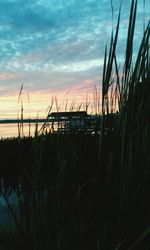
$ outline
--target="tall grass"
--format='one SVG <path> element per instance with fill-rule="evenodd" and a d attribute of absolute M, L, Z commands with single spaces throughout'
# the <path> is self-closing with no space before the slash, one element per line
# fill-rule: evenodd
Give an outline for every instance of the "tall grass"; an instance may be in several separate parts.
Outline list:
<path fill-rule="evenodd" d="M 120 15 L 120 11 L 115 35 L 112 34 L 109 53 L 107 57 L 107 49 L 106 47 L 104 60 L 102 101 L 103 115 L 106 113 L 109 115 L 108 105 L 109 101 L 108 97 L 111 90 L 112 69 L 113 65 L 116 71 L 116 83 L 115 90 L 117 91 L 119 111 L 117 133 L 118 131 L 118 138 L 119 148 L 117 144 L 118 163 L 119 169 L 114 169 L 114 160 L 115 152 L 110 152 L 110 162 L 107 167 L 111 174 L 107 176 L 111 179 L 113 171 L 118 171 L 118 178 L 117 182 L 118 188 L 118 220 L 122 228 L 124 228 L 124 232 L 121 237 L 117 249 L 147 249 L 143 242 L 147 240 L 144 237 L 149 237 L 150 218 L 147 210 L 149 206 L 147 201 L 150 188 L 148 183 L 149 169 L 149 145 L 150 141 L 149 116 L 149 104 L 150 106 L 148 95 L 149 91 L 150 71 L 150 56 L 149 52 L 150 38 L 150 22 L 148 22 L 143 35 L 135 64 L 132 63 L 133 44 L 137 7 L 137 1 L 131 1 L 131 5 L 126 46 L 125 57 L 125 61 L 122 72 L 122 76 L 120 76 L 119 69 L 117 62 L 116 47 L 119 28 Z M 100 169 L 100 174 L 101 176 L 104 170 Z M 111 195 L 115 195 L 112 191 Z M 106 182 L 104 185 L 106 189 Z M 101 148 L 103 149 L 103 144 Z"/>

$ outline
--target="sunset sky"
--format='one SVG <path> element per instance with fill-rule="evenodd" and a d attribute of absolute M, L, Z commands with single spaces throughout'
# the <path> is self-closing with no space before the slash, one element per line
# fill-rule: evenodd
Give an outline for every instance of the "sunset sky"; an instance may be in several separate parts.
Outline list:
<path fill-rule="evenodd" d="M 106 43 L 109 43 L 112 26 L 115 28 L 120 2 L 120 0 L 113 0 L 114 20 L 112 23 L 111 0 L 14 0 L 0 0 L 0 119 L 7 118 L 16 118 L 17 114 L 17 103 L 18 95 L 21 85 L 24 85 L 22 98 L 24 103 L 24 111 L 26 116 L 35 117 L 39 111 L 40 118 L 45 115 L 46 109 L 51 102 L 52 96 L 57 96 L 58 100 L 61 100 L 63 109 L 63 99 L 67 98 L 73 101 L 73 97 L 78 102 L 85 102 L 87 95 L 91 95 L 94 86 L 100 87 L 103 63 L 104 49 Z M 131 0 L 123 0 L 122 7 L 121 21 L 117 54 L 120 64 L 124 58 L 124 49 L 126 38 L 130 6 Z M 144 0 L 139 0 L 138 5 L 137 20 L 135 34 L 135 44 L 134 53 L 136 54 L 137 50 L 143 31 L 143 24 Z M 145 20 L 148 20 L 150 13 L 150 5 L 149 0 L 145 0 Z"/>

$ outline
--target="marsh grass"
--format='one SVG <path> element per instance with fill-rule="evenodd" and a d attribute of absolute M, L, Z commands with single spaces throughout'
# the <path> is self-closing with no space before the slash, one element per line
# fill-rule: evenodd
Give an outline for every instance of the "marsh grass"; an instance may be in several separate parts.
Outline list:
<path fill-rule="evenodd" d="M 116 47 L 119 27 L 120 11 L 115 35 L 112 34 L 109 53 L 107 58 L 107 47 L 105 51 L 104 63 L 102 100 L 103 116 L 106 112 L 109 117 L 108 106 L 109 101 L 108 99 L 108 95 L 111 90 L 113 69 L 113 64 L 116 71 L 116 84 L 115 88 L 117 91 L 119 111 L 118 122 L 118 136 L 120 132 L 120 137 L 118 143 L 121 145 L 116 144 L 118 157 L 118 163 L 119 169 L 117 169 L 118 173 L 117 184 L 119 192 L 118 193 L 118 203 L 117 207 L 118 217 L 121 227 L 118 224 L 118 230 L 120 227 L 120 233 L 122 230 L 122 235 L 117 249 L 147 249 L 144 244 L 150 236 L 149 234 L 150 218 L 147 212 L 149 206 L 147 202 L 148 196 L 150 189 L 147 178 L 149 175 L 149 153 L 148 146 L 150 142 L 149 137 L 150 133 L 149 126 L 149 104 L 150 106 L 148 95 L 149 91 L 150 71 L 150 65 L 149 60 L 150 56 L 149 52 L 150 36 L 150 24 L 149 21 L 145 29 L 135 64 L 134 67 L 132 62 L 133 42 L 136 18 L 137 5 L 137 1 L 132 1 L 131 5 L 127 39 L 125 57 L 125 61 L 122 72 L 123 72 L 121 78 L 119 75 L 119 68 L 117 64 Z M 107 175 L 109 178 L 109 184 L 115 170 L 114 169 L 114 162 L 115 151 L 111 152 L 109 157 L 110 161 L 107 167 L 112 173 Z M 100 169 L 100 177 L 102 174 L 103 169 Z M 104 157 L 102 152 L 100 157 Z M 104 190 L 106 187 L 106 182 L 104 185 Z M 103 144 L 100 148 L 103 150 Z M 112 191 L 111 195 L 115 195 Z M 136 241 L 132 245 L 132 241 Z"/>

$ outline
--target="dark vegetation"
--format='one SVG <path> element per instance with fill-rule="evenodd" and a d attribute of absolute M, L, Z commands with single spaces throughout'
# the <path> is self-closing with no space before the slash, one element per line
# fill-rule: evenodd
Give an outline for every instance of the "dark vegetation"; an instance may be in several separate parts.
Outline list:
<path fill-rule="evenodd" d="M 137 1 L 132 0 L 127 41 L 123 73 L 120 77 L 116 54 L 116 50 L 120 19 L 120 11 L 116 31 L 112 34 L 109 52 L 105 51 L 103 77 L 102 100 L 102 118 L 100 134 L 69 133 L 44 134 L 45 125 L 41 136 L 36 132 L 34 138 L 23 138 L 19 137 L 15 139 L 1 140 L 0 145 L 1 162 L 0 171 L 1 184 L 0 191 L 8 206 L 14 222 L 13 224 L 2 229 L 0 235 L 0 243 L 4 249 L 12 250 L 25 249 L 39 250 L 43 249 L 62 250 L 75 250 L 80 249 L 113 250 L 146 250 L 150 249 L 150 180 L 150 100 L 149 96 L 150 90 L 150 59 L 149 55 L 150 23 L 148 23 L 145 29 L 135 64 L 132 66 L 132 58 L 133 40 L 136 15 Z M 117 99 L 119 112 L 115 130 L 109 129 L 106 134 L 104 123 L 105 116 L 109 119 L 111 107 Z M 15 191 L 19 209 L 17 213 L 13 208 L 9 200 L 10 193 Z"/>

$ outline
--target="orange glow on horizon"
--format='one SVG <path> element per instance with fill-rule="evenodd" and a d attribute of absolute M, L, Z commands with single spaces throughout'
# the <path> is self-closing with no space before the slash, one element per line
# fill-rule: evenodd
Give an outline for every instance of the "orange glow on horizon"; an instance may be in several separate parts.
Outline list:
<path fill-rule="evenodd" d="M 16 119 L 21 117 L 21 110 L 23 106 L 23 116 L 25 119 L 34 118 L 47 118 L 48 110 L 52 112 L 61 111 L 78 111 L 76 110 L 86 111 L 90 114 L 101 114 L 101 87 L 91 87 L 91 81 L 85 81 L 86 88 L 80 84 L 73 87 L 69 90 L 63 88 L 58 90 L 54 89 L 49 89 L 46 91 L 31 91 L 29 94 L 24 88 L 21 95 L 18 103 L 18 99 L 19 93 L 11 93 L 10 95 L 0 96 L 0 119 Z M 114 100 L 113 103 L 109 102 L 110 112 L 116 112 L 118 109 L 118 104 L 115 104 Z M 108 98 L 111 99 L 111 92 L 108 93 Z"/>
<path fill-rule="evenodd" d="M 33 91 L 29 93 L 24 89 L 21 94 L 21 96 L 18 103 L 18 92 L 9 94 L 11 95 L 0 96 L 0 119 L 17 119 L 17 116 L 21 117 L 21 104 L 23 108 L 23 115 L 25 119 L 32 118 L 36 118 L 38 115 L 38 118 L 46 118 L 49 106 L 53 106 L 52 107 L 51 111 L 86 110 L 87 108 L 88 113 L 95 113 L 95 108 L 94 104 L 95 100 L 95 96 L 93 94 L 93 89 L 94 88 L 90 87 L 91 81 L 85 83 L 87 88 L 80 85 L 73 87 L 69 90 L 63 89 L 57 90 L 52 90 L 50 89 L 46 91 Z M 99 97 L 101 95 L 98 95 L 98 99 Z"/>

